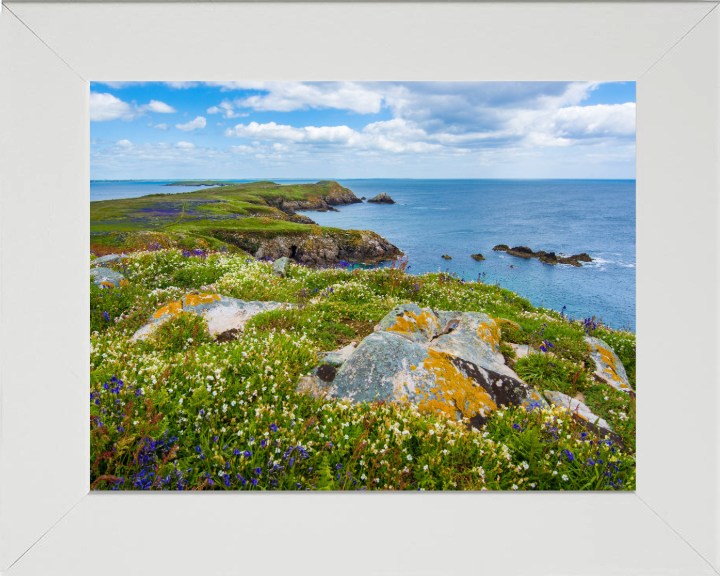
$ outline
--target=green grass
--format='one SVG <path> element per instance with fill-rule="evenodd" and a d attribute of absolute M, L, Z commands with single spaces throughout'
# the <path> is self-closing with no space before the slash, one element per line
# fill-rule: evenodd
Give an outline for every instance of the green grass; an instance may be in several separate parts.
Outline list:
<path fill-rule="evenodd" d="M 464 281 L 447 274 L 408 275 L 402 269 L 349 270 L 341 267 L 318 269 L 292 265 L 284 279 L 273 275 L 270 263 L 258 261 L 240 253 L 206 251 L 197 256 L 177 248 L 137 252 L 121 264 L 110 264 L 125 275 L 131 285 L 107 290 L 91 287 L 91 484 L 94 489 L 247 489 L 520 490 L 635 489 L 635 407 L 633 399 L 593 380 L 581 323 L 570 323 L 555 312 L 532 306 L 527 300 L 493 285 Z M 319 363 L 320 353 L 362 340 L 395 305 L 410 301 L 436 309 L 478 311 L 517 322 L 522 329 L 503 324 L 502 348 L 509 357 L 509 343 L 553 343 L 552 353 L 535 354 L 514 363 L 519 374 L 540 389 L 584 393 L 589 407 L 608 421 L 623 440 L 625 449 L 606 443 L 574 421 L 564 409 L 528 412 L 521 407 L 494 412 L 483 431 L 433 414 L 420 413 L 413 406 L 378 403 L 355 405 L 340 401 L 319 401 L 296 393 L 297 381 Z M 251 319 L 237 339 L 220 343 L 210 337 L 201 318 L 185 314 L 161 327 L 147 341 L 131 342 L 131 337 L 153 311 L 192 289 L 211 291 L 245 300 L 268 300 L 295 303 L 297 308 L 260 314 Z M 634 372 L 635 336 L 601 327 L 595 332 L 612 346 L 616 346 L 629 374 Z M 172 241 L 209 241 L 188 235 Z"/>

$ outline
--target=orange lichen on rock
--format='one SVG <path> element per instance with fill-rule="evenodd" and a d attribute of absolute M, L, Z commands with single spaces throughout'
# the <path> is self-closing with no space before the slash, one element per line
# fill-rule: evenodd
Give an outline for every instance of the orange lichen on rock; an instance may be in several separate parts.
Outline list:
<path fill-rule="evenodd" d="M 615 369 L 615 359 L 612 351 L 609 350 L 600 346 L 595 346 L 602 360 L 606 365 L 604 368 L 603 373 L 608 374 L 611 379 L 617 383 L 622 388 L 630 389 L 630 388 L 617 373 Z"/>
<path fill-rule="evenodd" d="M 167 314 L 171 314 L 174 315 L 180 313 L 182 310 L 183 306 L 181 301 L 173 301 L 157 310 L 153 315 L 154 318 L 159 318 Z"/>
<path fill-rule="evenodd" d="M 481 322 L 478 327 L 477 334 L 480 339 L 490 345 L 495 353 L 496 351 L 497 353 L 501 337 L 501 331 L 498 322 L 494 319 L 490 318 L 489 322 Z"/>
<path fill-rule="evenodd" d="M 431 335 L 433 331 L 437 331 L 438 327 L 438 322 L 434 315 L 424 311 L 421 314 L 417 315 L 411 311 L 405 311 L 403 315 L 398 316 L 395 322 L 391 327 L 387 328 L 387 331 L 395 332 L 407 336 L 411 336 L 418 332 L 423 332 L 427 335 Z"/>
<path fill-rule="evenodd" d="M 114 286 L 114 284 L 110 282 L 106 281 L 102 281 L 101 284 L 103 286 L 107 288 L 113 288 Z"/>
<path fill-rule="evenodd" d="M 498 407 L 487 392 L 472 379 L 466 376 L 451 362 L 452 356 L 448 354 L 428 349 L 428 357 L 423 363 L 423 368 L 435 376 L 435 385 L 426 389 L 423 400 L 419 402 L 419 410 L 427 412 L 438 412 L 443 413 L 452 418 L 456 418 L 458 410 L 463 417 L 469 418 L 478 414 L 485 415 Z"/>
<path fill-rule="evenodd" d="M 189 294 L 184 297 L 185 306 L 196 306 L 200 304 L 206 303 L 210 303 L 214 301 L 220 301 L 221 297 L 217 294 L 205 293 L 200 293 L 198 294 Z"/>

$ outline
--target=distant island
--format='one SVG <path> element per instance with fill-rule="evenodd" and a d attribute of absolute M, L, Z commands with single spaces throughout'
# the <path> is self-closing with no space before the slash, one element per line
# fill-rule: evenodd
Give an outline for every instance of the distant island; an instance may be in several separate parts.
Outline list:
<path fill-rule="evenodd" d="M 189 180 L 187 181 L 181 181 L 170 183 L 164 184 L 164 186 L 228 186 L 237 185 L 237 182 L 225 181 L 219 181 L 205 180 L 201 181 L 193 180 Z"/>
<path fill-rule="evenodd" d="M 346 230 L 319 226 L 310 218 L 296 211 L 334 211 L 336 207 L 362 202 L 351 190 L 334 181 L 320 181 L 314 184 L 299 184 L 281 185 L 271 181 L 261 181 L 249 183 L 233 183 L 214 181 L 184 181 L 166 185 L 214 185 L 209 189 L 181 193 L 155 194 L 134 198 L 91 202 L 91 247 L 98 254 L 137 249 L 160 233 L 163 243 L 187 248 L 238 249 L 260 258 L 288 257 L 298 262 L 313 265 L 335 264 L 343 261 L 368 264 L 391 260 L 403 254 L 399 248 L 374 232 L 367 230 Z"/>

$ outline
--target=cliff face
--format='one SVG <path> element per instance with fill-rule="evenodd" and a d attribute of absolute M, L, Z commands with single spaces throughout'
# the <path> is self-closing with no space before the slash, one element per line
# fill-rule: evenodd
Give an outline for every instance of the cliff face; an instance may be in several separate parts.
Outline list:
<path fill-rule="evenodd" d="M 352 191 L 339 185 L 338 183 L 333 183 L 326 196 L 318 195 L 308 195 L 304 200 L 289 200 L 280 196 L 276 198 L 269 198 L 266 200 L 268 204 L 281 210 L 286 214 L 290 216 L 294 216 L 296 211 L 318 211 L 322 212 L 334 210 L 333 206 L 339 206 L 353 204 L 362 202 Z"/>
<path fill-rule="evenodd" d="M 260 232 L 248 232 L 228 230 L 212 230 L 213 236 L 223 241 L 234 245 L 258 258 L 268 257 L 273 259 L 288 257 L 300 263 L 311 265 L 321 265 L 334 264 L 344 260 L 349 262 L 370 264 L 393 259 L 403 254 L 399 249 L 377 233 L 365 230 L 361 231 L 354 230 L 322 231 L 318 226 L 308 232 L 276 235 Z"/>

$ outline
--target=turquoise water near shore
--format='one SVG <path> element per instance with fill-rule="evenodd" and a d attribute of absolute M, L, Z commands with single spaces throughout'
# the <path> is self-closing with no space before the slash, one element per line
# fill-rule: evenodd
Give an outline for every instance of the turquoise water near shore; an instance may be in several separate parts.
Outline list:
<path fill-rule="evenodd" d="M 382 192 L 389 194 L 398 204 L 393 205 L 359 204 L 339 207 L 340 212 L 304 213 L 322 226 L 374 230 L 403 250 L 409 259 L 410 273 L 419 274 L 443 270 L 473 281 L 483 274 L 485 283 L 496 283 L 527 298 L 534 304 L 559 310 L 566 305 L 566 314 L 576 318 L 595 316 L 614 327 L 635 329 L 636 244 L 635 227 L 635 180 L 349 180 L 339 179 L 340 184 L 351 189 L 357 196 L 370 198 Z M 125 182 L 91 182 L 91 200 L 134 197 L 147 194 L 191 191 L 194 187 L 161 187 L 166 181 Z M 587 252 L 594 260 L 580 268 L 564 265 L 547 265 L 535 259 L 526 260 L 491 250 L 496 244 L 523 245 L 536 250 L 569 254 Z M 486 261 L 476 262 L 469 255 L 480 252 Z M 279 183 L 308 182 L 312 180 L 274 180 Z M 443 253 L 452 256 L 452 260 L 442 259 Z"/>

